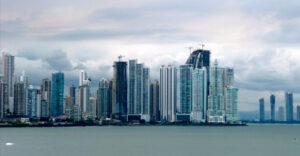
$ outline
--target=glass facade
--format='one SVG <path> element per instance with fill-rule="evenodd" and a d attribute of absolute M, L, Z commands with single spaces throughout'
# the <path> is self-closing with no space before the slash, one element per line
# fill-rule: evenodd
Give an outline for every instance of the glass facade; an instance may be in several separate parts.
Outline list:
<path fill-rule="evenodd" d="M 271 113 L 271 121 L 275 121 L 275 95 L 271 95 L 270 98 Z"/>
<path fill-rule="evenodd" d="M 64 103 L 64 73 L 60 72 L 56 73 L 53 73 L 52 76 L 52 91 L 51 106 L 50 108 L 51 116 L 55 117 L 63 115 L 63 111 L 64 111 L 63 107 Z"/>
<path fill-rule="evenodd" d="M 294 116 L 293 111 L 293 93 L 289 92 L 286 92 L 285 95 L 286 111 L 286 121 L 291 122 L 293 121 L 293 114 Z"/>
<path fill-rule="evenodd" d="M 262 97 L 260 100 L 259 98 L 259 113 L 260 111 L 259 116 L 259 121 L 262 122 L 265 120 L 265 113 L 264 115 L 265 111 L 264 100 Z"/>

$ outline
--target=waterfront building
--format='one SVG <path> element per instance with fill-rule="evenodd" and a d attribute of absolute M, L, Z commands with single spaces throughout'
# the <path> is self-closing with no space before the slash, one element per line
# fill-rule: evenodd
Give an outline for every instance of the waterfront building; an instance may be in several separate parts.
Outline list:
<path fill-rule="evenodd" d="M 73 85 L 69 88 L 69 96 L 72 97 L 73 101 L 73 104 L 75 104 L 76 92 L 76 87 L 77 86 Z"/>
<path fill-rule="evenodd" d="M 234 87 L 227 87 L 226 90 L 226 121 L 231 122 L 235 122 L 239 120 L 238 113 L 238 89 Z"/>
<path fill-rule="evenodd" d="M 46 118 L 50 116 L 50 112 L 51 98 L 51 80 L 50 80 L 47 78 L 46 78 L 42 80 L 41 89 L 40 88 L 41 96 L 41 116 L 42 118 Z"/>
<path fill-rule="evenodd" d="M 190 117 L 192 105 L 192 87 L 193 69 L 192 65 L 181 65 L 178 70 L 178 81 L 177 79 L 178 85 L 177 83 L 178 90 L 177 94 L 178 94 L 177 98 L 178 100 L 176 112 L 176 121 L 190 121 Z"/>
<path fill-rule="evenodd" d="M 278 110 L 278 120 L 281 121 L 285 121 L 285 116 L 284 107 L 280 106 Z"/>
<path fill-rule="evenodd" d="M 85 81 L 88 81 L 88 76 L 86 71 L 82 70 L 79 72 L 79 86 L 84 85 Z"/>
<path fill-rule="evenodd" d="M 154 81 L 155 82 L 151 83 L 150 88 L 150 120 L 153 121 L 158 121 L 160 120 L 159 103 L 159 82 L 158 80 L 154 80 Z"/>
<path fill-rule="evenodd" d="M 150 94 L 149 89 L 150 91 L 150 75 L 149 68 L 144 67 L 144 64 L 139 64 L 138 65 L 137 60 L 129 60 L 128 65 L 128 95 L 128 99 L 127 97 L 128 103 L 128 119 L 131 120 L 140 120 L 142 119 L 146 121 L 150 121 L 149 107 L 150 103 L 149 94 Z"/>
<path fill-rule="evenodd" d="M 0 82 L 0 120 L 7 117 L 7 116 L 11 114 L 8 114 L 9 106 L 9 101 L 8 90 L 8 86 L 6 82 L 4 82 L 3 78 L 2 80 L 2 76 L 1 75 Z"/>
<path fill-rule="evenodd" d="M 52 118 L 53 117 L 55 117 L 63 115 L 63 111 L 64 111 L 63 107 L 64 97 L 64 73 L 60 72 L 57 72 L 52 74 L 52 81 L 51 98 L 52 96 L 51 101 L 50 110 Z"/>
<path fill-rule="evenodd" d="M 26 102 L 26 116 L 31 118 L 35 118 L 38 117 L 39 110 L 38 107 L 40 108 L 40 106 L 37 106 L 40 104 L 39 100 L 41 95 L 39 90 L 35 88 L 34 89 L 32 85 L 30 85 L 27 90 L 27 92 L 26 97 L 27 95 Z"/>
<path fill-rule="evenodd" d="M 73 99 L 73 97 L 69 96 L 68 96 L 64 98 L 64 114 L 70 118 L 71 118 L 72 114 L 71 114 L 73 106 L 74 106 Z"/>
<path fill-rule="evenodd" d="M 160 71 L 160 92 L 159 90 L 160 98 L 159 96 L 160 102 L 160 112 L 161 120 L 165 122 L 175 122 L 176 119 L 175 112 L 177 104 L 177 72 L 176 68 L 171 65 L 167 66 L 161 66 Z"/>
<path fill-rule="evenodd" d="M 275 95 L 272 94 L 270 97 L 270 104 L 271 110 L 270 108 L 271 112 L 271 121 L 274 122 L 275 120 Z"/>
<path fill-rule="evenodd" d="M 259 99 L 259 111 L 260 109 L 259 114 L 259 120 L 260 122 L 264 122 L 265 118 L 265 114 L 263 113 L 265 113 L 264 98 L 260 98 L 262 99 Z"/>
<path fill-rule="evenodd" d="M 297 121 L 300 121 L 300 105 L 298 105 L 297 108 Z"/>
<path fill-rule="evenodd" d="M 113 69 L 112 89 L 112 115 L 114 119 L 117 119 L 122 121 L 126 121 L 128 120 L 127 111 L 127 91 L 128 93 L 127 86 L 127 82 L 128 84 L 127 77 L 127 62 L 121 60 L 121 55 L 119 58 L 119 61 L 114 62 Z"/>
<path fill-rule="evenodd" d="M 24 82 L 16 82 L 14 86 L 14 108 L 13 106 L 14 110 L 14 115 L 23 117 L 26 116 L 26 100 L 25 87 Z"/>
<path fill-rule="evenodd" d="M 8 107 L 6 111 L 9 113 L 7 114 L 12 114 L 14 110 L 14 78 L 15 62 L 15 58 L 13 55 L 3 52 L 2 55 L 2 69 L 3 83 L 4 81 L 7 85 L 8 99 Z M 16 114 L 18 114 L 17 112 Z"/>
<path fill-rule="evenodd" d="M 294 113 L 293 108 L 293 93 L 289 92 L 285 92 L 285 96 L 286 112 L 286 121 L 288 122 L 292 122 L 293 120 Z"/>
<path fill-rule="evenodd" d="M 223 91 L 224 93 L 223 86 L 223 69 L 218 67 L 218 63 L 217 60 L 216 60 L 213 67 L 211 67 L 210 72 L 210 83 L 209 87 L 208 106 L 208 111 L 207 118 L 208 122 L 217 123 L 224 123 L 225 121 L 225 107 L 224 96 Z"/>
<path fill-rule="evenodd" d="M 206 68 L 199 69 L 197 68 L 193 70 L 192 77 L 192 104 L 191 121 L 194 122 L 198 123 L 199 122 L 205 122 L 206 120 L 206 110 L 207 92 L 207 72 Z"/>
<path fill-rule="evenodd" d="M 107 79 L 104 78 L 99 81 L 99 83 L 97 93 L 97 117 L 100 118 L 109 118 L 111 117 L 111 113 L 110 96 L 109 96 L 111 91 L 110 88 L 110 81 Z"/>

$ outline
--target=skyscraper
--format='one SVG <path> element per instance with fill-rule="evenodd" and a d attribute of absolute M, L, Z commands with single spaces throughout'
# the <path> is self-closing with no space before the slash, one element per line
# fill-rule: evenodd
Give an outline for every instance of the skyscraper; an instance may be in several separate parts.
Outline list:
<path fill-rule="evenodd" d="M 288 122 L 292 122 L 293 120 L 293 114 L 294 116 L 293 111 L 293 93 L 289 92 L 286 92 L 285 95 L 286 111 L 286 121 Z"/>
<path fill-rule="evenodd" d="M 206 118 L 206 110 L 207 92 L 207 73 L 206 68 L 199 69 L 197 68 L 193 70 L 192 77 L 192 109 L 191 118 L 192 122 L 205 122 Z"/>
<path fill-rule="evenodd" d="M 236 121 L 240 120 L 238 118 L 238 89 L 234 87 L 227 87 L 226 94 L 226 101 L 227 99 L 226 106 L 226 121 Z"/>
<path fill-rule="evenodd" d="M 89 80 L 88 79 L 87 72 L 83 70 L 82 69 L 79 73 L 79 86 L 83 85 L 85 81 Z"/>
<path fill-rule="evenodd" d="M 162 66 L 160 69 L 160 98 L 159 96 L 160 102 L 160 107 L 161 119 L 162 121 L 175 122 L 176 118 L 175 113 L 177 102 L 177 73 L 176 68 L 171 65 L 167 66 L 169 67 Z"/>
<path fill-rule="evenodd" d="M 120 119 L 118 120 L 126 121 L 128 120 L 127 113 L 127 91 L 128 93 L 127 86 L 127 62 L 121 60 L 121 57 L 119 57 L 119 61 L 114 62 L 113 69 L 113 74 L 112 97 L 112 114 L 115 119 Z"/>
<path fill-rule="evenodd" d="M 223 69 L 218 67 L 218 63 L 217 60 L 216 60 L 213 67 L 211 67 L 210 78 L 209 94 L 208 99 L 208 122 L 221 123 L 225 122 L 225 107 L 224 96 L 223 91 L 224 93 L 223 86 Z"/>
<path fill-rule="evenodd" d="M 60 72 L 57 72 L 52 74 L 52 87 L 51 92 L 52 90 L 51 96 L 52 96 L 51 100 L 51 104 L 50 108 L 51 116 L 55 117 L 63 115 L 63 111 L 64 111 L 63 107 L 64 97 L 64 73 Z"/>
<path fill-rule="evenodd" d="M 152 121 L 156 121 L 160 120 L 159 103 L 159 84 L 158 80 L 154 80 L 154 81 L 150 86 L 150 120 Z"/>
<path fill-rule="evenodd" d="M 190 54 L 190 55 L 186 62 L 186 64 L 189 64 L 193 66 L 193 68 L 197 68 L 201 69 L 202 67 L 206 67 L 207 69 L 208 70 L 209 70 L 208 67 L 209 69 L 210 63 L 210 51 L 208 50 L 199 49 L 194 51 Z"/>
<path fill-rule="evenodd" d="M 300 121 L 300 105 L 298 105 L 297 108 L 297 121 Z"/>
<path fill-rule="evenodd" d="M 9 105 L 8 96 L 9 98 L 8 93 L 8 88 L 7 83 L 5 83 L 2 79 L 1 77 L 0 82 L 0 119 L 7 117 L 9 115 L 8 113 Z"/>
<path fill-rule="evenodd" d="M 21 116 L 25 116 L 26 114 L 26 100 L 25 87 L 24 82 L 16 82 L 14 86 L 14 108 L 13 106 L 14 110 L 14 115 Z"/>
<path fill-rule="evenodd" d="M 190 121 L 190 117 L 192 105 L 192 81 L 193 67 L 190 65 L 182 65 L 179 67 L 178 74 L 178 93 L 177 93 L 179 98 L 177 107 L 176 116 L 176 121 Z"/>
<path fill-rule="evenodd" d="M 284 107 L 280 106 L 278 110 L 278 120 L 281 121 L 285 121 L 285 117 L 283 116 L 285 116 L 284 111 Z"/>
<path fill-rule="evenodd" d="M 76 86 L 74 85 L 72 85 L 69 90 L 70 97 L 73 99 L 73 104 L 75 104 L 76 92 Z"/>
<path fill-rule="evenodd" d="M 264 99 L 262 98 L 260 99 L 259 100 L 259 109 L 260 107 L 259 111 L 260 109 L 259 117 L 259 121 L 262 122 L 265 120 L 265 117 L 264 112 L 265 114 L 264 106 L 265 108 L 264 103 Z"/>
<path fill-rule="evenodd" d="M 151 120 L 150 119 L 149 110 L 149 90 L 150 85 L 149 83 L 150 79 L 150 75 L 149 68 L 145 68 L 143 64 L 139 64 L 138 65 L 137 60 L 129 60 L 129 64 L 128 69 L 129 69 L 128 74 L 129 74 L 128 81 L 128 110 L 129 112 L 128 116 L 129 120 L 134 119 L 143 119 L 147 121 Z"/>
<path fill-rule="evenodd" d="M 41 89 L 41 116 L 42 118 L 46 118 L 50 116 L 50 112 L 51 98 L 52 97 L 51 94 L 51 80 L 50 80 L 47 78 L 46 78 L 42 80 Z"/>
<path fill-rule="evenodd" d="M 109 97 L 110 93 L 109 84 L 110 83 L 108 79 L 107 79 L 104 78 L 99 81 L 99 84 L 97 92 L 97 117 L 100 118 L 110 118 L 111 114 L 110 95 Z"/>
<path fill-rule="evenodd" d="M 38 106 L 39 102 L 38 102 L 40 93 L 39 90 L 30 85 L 28 89 L 27 90 L 26 112 L 26 116 L 31 117 L 29 118 L 33 118 L 37 117 L 38 110 Z"/>
<path fill-rule="evenodd" d="M 3 51 L 2 56 L 2 74 L 4 79 L 3 79 L 6 84 L 7 84 L 8 92 L 8 98 L 9 106 L 7 111 L 13 113 L 14 108 L 14 73 L 15 67 L 14 60 L 14 56 L 10 55 L 11 54 L 5 53 Z"/>
<path fill-rule="evenodd" d="M 274 122 L 275 120 L 275 95 L 272 94 L 270 97 L 271 112 L 271 121 Z"/>

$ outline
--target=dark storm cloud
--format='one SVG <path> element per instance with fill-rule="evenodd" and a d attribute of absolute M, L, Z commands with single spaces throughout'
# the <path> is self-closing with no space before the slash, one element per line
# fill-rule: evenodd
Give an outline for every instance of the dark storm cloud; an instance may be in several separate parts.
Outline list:
<path fill-rule="evenodd" d="M 49 68 L 54 70 L 61 71 L 70 70 L 72 69 L 72 65 L 70 60 L 69 60 L 66 52 L 62 50 L 44 51 L 39 51 L 35 49 L 26 49 L 24 50 L 20 50 L 17 55 L 18 57 L 22 57 L 27 59 L 30 60 L 41 60 L 46 63 L 47 63 Z"/>

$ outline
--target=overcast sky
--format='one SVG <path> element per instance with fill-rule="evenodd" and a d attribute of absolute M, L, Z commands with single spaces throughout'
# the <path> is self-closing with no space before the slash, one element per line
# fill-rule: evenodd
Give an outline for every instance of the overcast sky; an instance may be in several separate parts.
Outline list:
<path fill-rule="evenodd" d="M 212 61 L 217 58 L 221 66 L 235 68 L 235 85 L 240 89 L 239 96 L 239 106 L 241 111 L 249 111 L 258 110 L 258 98 L 265 97 L 266 103 L 266 110 L 269 110 L 269 96 L 271 92 L 277 95 L 277 105 L 284 105 L 284 91 L 294 91 L 294 105 L 300 104 L 300 0 L 294 0 L 211 0 L 100 0 L 25 0 L 0 0 L 0 50 L 16 55 L 16 75 L 20 75 L 23 69 L 30 76 L 32 85 L 39 86 L 43 78 L 47 77 L 51 78 L 51 73 L 60 70 L 65 73 L 66 85 L 78 84 L 78 72 L 82 69 L 87 70 L 95 87 L 101 77 L 112 78 L 112 65 L 119 55 L 125 55 L 125 60 L 137 58 L 139 62 L 144 62 L 146 66 L 150 67 L 152 80 L 159 77 L 159 67 L 164 64 L 182 65 L 189 56 L 189 51 L 186 47 L 192 46 L 197 48 L 201 42 L 212 52 Z"/>

